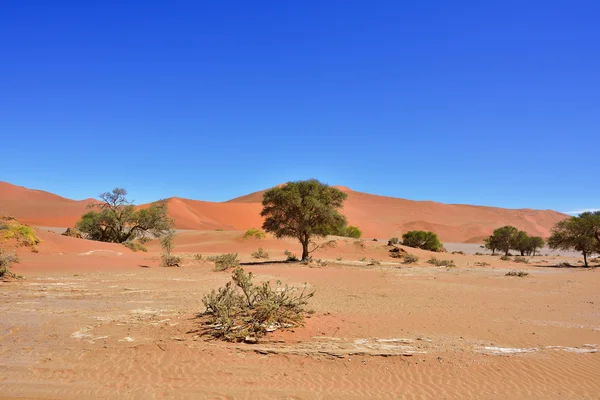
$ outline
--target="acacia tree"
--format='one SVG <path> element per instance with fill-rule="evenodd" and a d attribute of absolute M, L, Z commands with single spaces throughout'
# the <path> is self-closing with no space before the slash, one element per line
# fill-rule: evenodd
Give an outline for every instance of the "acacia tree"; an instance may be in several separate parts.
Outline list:
<path fill-rule="evenodd" d="M 504 251 L 506 256 L 508 256 L 510 249 L 513 248 L 515 242 L 518 234 L 518 229 L 512 226 L 505 226 L 495 230 L 488 240 L 493 242 L 496 246 L 497 249 Z"/>
<path fill-rule="evenodd" d="M 553 249 L 570 250 L 575 250 L 581 252 L 584 258 L 584 265 L 588 267 L 587 256 L 594 253 L 600 252 L 600 245 L 596 239 L 595 218 L 592 213 L 584 213 L 579 216 L 574 216 L 559 222 L 553 228 L 552 233 L 548 241 L 549 247 Z"/>
<path fill-rule="evenodd" d="M 145 208 L 136 210 L 134 205 L 126 199 L 127 191 L 121 188 L 117 188 L 110 192 L 100 194 L 101 203 L 89 205 L 93 209 L 83 215 L 81 220 L 77 223 L 76 228 L 84 234 L 88 239 L 106 242 L 124 243 L 147 234 L 157 237 L 164 235 L 170 231 L 173 222 L 167 215 L 167 204 L 163 201 L 156 202 Z"/>
<path fill-rule="evenodd" d="M 436 234 L 432 232 L 428 231 L 410 231 L 405 233 L 402 237 L 403 241 L 402 244 L 406 246 L 437 252 L 443 251 L 443 245 Z"/>
<path fill-rule="evenodd" d="M 515 250 L 519 251 L 521 256 L 524 256 L 526 252 L 530 249 L 530 238 L 525 231 L 518 231 L 513 240 L 511 244 L 511 248 Z"/>
<path fill-rule="evenodd" d="M 309 245 L 312 237 L 323 237 L 331 232 L 335 232 L 344 228 L 347 222 L 345 217 L 338 212 L 347 196 L 346 194 L 337 189 L 322 183 L 315 179 L 310 180 L 290 182 L 283 186 L 270 189 L 264 193 L 261 216 L 266 217 L 262 228 L 279 238 L 284 237 L 293 237 L 299 240 L 302 246 L 302 261 L 308 260 L 310 252 L 316 249 L 309 250 Z"/>

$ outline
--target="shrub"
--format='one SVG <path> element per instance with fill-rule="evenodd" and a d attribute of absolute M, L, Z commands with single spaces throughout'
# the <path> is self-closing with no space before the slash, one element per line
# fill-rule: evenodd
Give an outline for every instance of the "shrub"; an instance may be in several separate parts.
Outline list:
<path fill-rule="evenodd" d="M 557 268 L 568 268 L 573 266 L 567 262 L 561 262 L 556 265 Z"/>
<path fill-rule="evenodd" d="M 261 239 L 266 238 L 266 234 L 263 230 L 255 228 L 251 228 L 245 232 L 243 236 L 245 238 L 252 238 Z"/>
<path fill-rule="evenodd" d="M 346 226 L 342 231 L 341 237 L 342 236 L 353 238 L 360 238 L 362 235 L 362 233 L 358 227 L 354 226 Z"/>
<path fill-rule="evenodd" d="M 179 263 L 181 262 L 181 258 L 177 256 L 172 255 L 162 254 L 161 257 L 161 266 L 164 267 L 179 267 Z"/>
<path fill-rule="evenodd" d="M 37 236 L 32 228 L 26 225 L 21 224 L 15 219 L 11 217 L 2 217 L 0 220 L 0 239 L 6 240 L 15 239 L 20 246 L 26 246 L 36 248 L 34 247 L 40 243 L 40 240 Z"/>
<path fill-rule="evenodd" d="M 515 256 L 513 260 L 514 262 L 519 263 L 529 263 L 529 260 L 525 257 L 519 256 Z"/>
<path fill-rule="evenodd" d="M 232 281 L 217 290 L 212 290 L 210 294 L 205 295 L 202 301 L 206 309 L 202 315 L 207 318 L 206 322 L 205 333 L 222 340 L 236 342 L 246 341 L 254 343 L 269 332 L 282 328 L 290 328 L 302 325 L 305 315 L 309 312 L 306 308 L 308 299 L 314 296 L 314 292 L 308 292 L 306 284 L 300 293 L 294 287 L 282 286 L 278 283 L 274 289 L 268 281 L 255 286 L 252 281 L 252 272 L 246 273 L 238 266 L 232 273 Z"/>
<path fill-rule="evenodd" d="M 146 252 L 147 252 L 147 248 L 137 241 L 130 241 L 122 243 L 124 246 L 130 249 L 135 252 L 139 251 Z"/>
<path fill-rule="evenodd" d="M 505 255 L 504 255 L 500 257 L 500 260 L 506 261 L 510 261 L 512 259 L 509 256 Z"/>
<path fill-rule="evenodd" d="M 75 238 L 79 238 L 79 239 L 83 238 L 83 234 L 78 230 L 75 228 L 67 228 L 66 231 L 61 234 L 63 236 L 71 237 Z"/>
<path fill-rule="evenodd" d="M 215 271 L 224 271 L 229 268 L 236 267 L 240 265 L 240 261 L 238 257 L 238 253 L 229 253 L 211 257 L 208 258 L 208 259 L 215 262 Z"/>
<path fill-rule="evenodd" d="M 203 261 L 204 259 L 202 255 L 198 253 L 194 255 L 194 259 L 197 261 Z"/>
<path fill-rule="evenodd" d="M 298 257 L 293 253 L 286 249 L 284 253 L 286 257 L 286 261 L 291 262 L 295 262 L 299 261 Z"/>
<path fill-rule="evenodd" d="M 370 262 L 366 265 L 371 266 L 376 266 L 381 265 L 381 262 L 375 259 L 371 258 Z"/>
<path fill-rule="evenodd" d="M 0 278 L 16 278 L 17 276 L 9 270 L 13 263 L 18 263 L 19 259 L 15 252 L 7 253 L 2 249 L 0 249 Z"/>
<path fill-rule="evenodd" d="M 426 262 L 428 263 L 436 266 L 451 267 L 455 267 L 455 264 L 453 260 L 441 260 L 434 257 L 433 257 Z"/>
<path fill-rule="evenodd" d="M 484 254 L 480 252 L 477 252 L 473 255 L 480 256 L 484 255 Z"/>
<path fill-rule="evenodd" d="M 174 246 L 173 242 L 175 234 L 175 231 L 169 231 L 165 236 L 161 238 L 160 243 L 163 250 L 163 253 L 161 257 L 161 266 L 166 267 L 179 267 L 179 263 L 181 262 L 181 258 L 171 254 Z"/>
<path fill-rule="evenodd" d="M 453 251 L 452 254 L 463 255 L 464 255 L 466 254 L 462 251 Z"/>
<path fill-rule="evenodd" d="M 475 262 L 475 264 L 473 265 L 477 266 L 486 267 L 484 266 L 489 266 L 490 264 L 486 262 Z"/>
<path fill-rule="evenodd" d="M 405 264 L 409 264 L 418 262 L 419 258 L 415 255 L 409 253 L 404 256 L 404 262 Z"/>
<path fill-rule="evenodd" d="M 529 273 L 522 271 L 510 271 L 506 273 L 506 276 L 513 276 L 520 277 L 524 277 L 528 275 L 529 275 Z"/>
<path fill-rule="evenodd" d="M 269 259 L 269 253 L 263 250 L 263 248 L 259 248 L 257 251 L 251 254 L 252 257 L 258 259 Z"/>
<path fill-rule="evenodd" d="M 438 237 L 435 233 L 427 231 L 409 231 L 403 235 L 403 245 L 416 248 L 437 252 L 443 251 L 443 246 Z"/>
<path fill-rule="evenodd" d="M 388 245 L 395 245 L 400 243 L 399 238 L 395 237 L 392 238 L 388 240 Z"/>
<path fill-rule="evenodd" d="M 400 258 L 404 257 L 407 253 L 405 250 L 395 246 L 389 250 L 389 256 L 393 258 Z"/>

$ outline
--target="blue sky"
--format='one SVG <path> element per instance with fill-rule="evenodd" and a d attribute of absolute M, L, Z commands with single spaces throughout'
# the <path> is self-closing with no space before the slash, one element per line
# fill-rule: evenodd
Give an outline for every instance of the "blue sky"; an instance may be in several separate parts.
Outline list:
<path fill-rule="evenodd" d="M 6 0 L 0 3 L 0 133 L 3 151 L 0 180 L 81 200 L 118 186 L 127 188 L 137 203 L 172 196 L 221 201 L 291 180 L 313 178 L 367 192 L 411 199 L 566 211 L 600 207 L 598 155 L 600 136 L 600 1 L 221 1 L 50 1 Z"/>

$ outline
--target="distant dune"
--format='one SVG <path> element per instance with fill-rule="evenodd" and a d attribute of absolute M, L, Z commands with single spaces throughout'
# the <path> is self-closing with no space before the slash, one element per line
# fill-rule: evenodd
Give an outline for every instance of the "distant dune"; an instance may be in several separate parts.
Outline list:
<path fill-rule="evenodd" d="M 456 242 L 479 243 L 496 228 L 505 225 L 512 225 L 533 235 L 548 237 L 553 224 L 569 216 L 552 210 L 508 209 L 481 206 L 446 204 L 429 201 L 416 201 L 357 192 L 345 187 L 337 187 L 348 194 L 343 211 L 351 224 L 360 227 L 365 237 L 387 238 L 400 235 L 409 230 L 428 230 L 436 232 L 443 241 Z M 262 225 L 260 214 L 263 190 L 224 202 L 209 202 L 172 197 L 168 199 L 169 213 L 174 220 L 178 229 L 201 230 L 221 229 L 228 230 L 243 230 Z M 28 189 L 0 182 L 0 212 L 17 217 L 24 223 L 41 226 L 72 226 L 86 210 L 92 199 L 77 201 L 68 199 L 46 192 Z"/>

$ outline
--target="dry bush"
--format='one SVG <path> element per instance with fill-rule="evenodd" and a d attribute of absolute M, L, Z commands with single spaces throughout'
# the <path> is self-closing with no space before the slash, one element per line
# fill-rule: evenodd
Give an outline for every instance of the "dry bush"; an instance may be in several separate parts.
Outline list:
<path fill-rule="evenodd" d="M 393 258 L 401 258 L 405 257 L 408 253 L 405 250 L 395 246 L 389 250 L 389 256 Z"/>
<path fill-rule="evenodd" d="M 416 255 L 409 253 L 404 256 L 404 264 L 408 264 L 415 263 L 419 261 L 419 259 Z"/>
<path fill-rule="evenodd" d="M 215 262 L 215 271 L 224 271 L 229 268 L 236 267 L 240 265 L 240 260 L 238 257 L 238 253 L 228 253 L 219 255 L 216 256 L 208 257 L 207 260 Z"/>
<path fill-rule="evenodd" d="M 19 259 L 15 252 L 8 253 L 1 249 L 0 250 L 0 279 L 5 278 L 17 278 L 17 275 L 16 275 L 8 269 L 15 263 L 19 263 Z"/>
<path fill-rule="evenodd" d="M 486 262 L 475 262 L 474 265 L 477 266 L 486 267 L 484 266 L 489 266 L 490 264 Z"/>
<path fill-rule="evenodd" d="M 516 263 L 529 263 L 529 260 L 525 257 L 519 256 L 515 256 L 513 260 Z"/>
<path fill-rule="evenodd" d="M 364 262 L 368 261 L 367 260 L 367 258 L 365 257 L 363 257 L 359 259 L 359 261 Z"/>
<path fill-rule="evenodd" d="M 371 266 L 376 266 L 381 265 L 381 262 L 373 258 L 371 258 L 370 262 L 366 265 Z"/>
<path fill-rule="evenodd" d="M 473 255 L 479 256 L 483 256 L 484 254 L 480 252 L 477 252 Z"/>
<path fill-rule="evenodd" d="M 146 252 L 147 252 L 147 248 L 137 241 L 128 241 L 121 244 L 125 245 L 124 246 L 135 252 L 139 251 Z"/>
<path fill-rule="evenodd" d="M 509 256 L 504 255 L 500 257 L 500 260 L 506 261 L 510 261 L 511 260 L 510 256 Z"/>
<path fill-rule="evenodd" d="M 529 273 L 522 271 L 508 271 L 505 276 L 526 277 L 525 276 L 529 275 Z"/>
<path fill-rule="evenodd" d="M 217 290 L 212 290 L 210 294 L 205 295 L 202 301 L 206 309 L 202 316 L 206 317 L 205 333 L 222 340 L 236 342 L 246 341 L 253 343 L 271 331 L 282 328 L 289 328 L 302 325 L 305 315 L 309 312 L 306 308 L 307 300 L 313 296 L 315 292 L 308 292 L 306 284 L 301 291 L 287 285 L 283 286 L 278 282 L 276 288 L 272 287 L 270 282 L 263 282 L 255 286 L 252 281 L 252 272 L 246 273 L 241 267 L 237 267 L 232 274 L 232 281 Z"/>
<path fill-rule="evenodd" d="M 389 246 L 399 244 L 400 242 L 399 238 L 398 237 L 394 237 L 388 240 L 388 244 Z"/>
<path fill-rule="evenodd" d="M 181 262 L 181 258 L 177 256 L 172 255 L 171 253 L 174 247 L 174 243 L 175 231 L 171 231 L 161 238 L 160 243 L 163 253 L 161 256 L 161 266 L 166 267 L 179 267 L 179 263 Z"/>
<path fill-rule="evenodd" d="M 263 248 L 259 248 L 256 252 L 252 253 L 251 254 L 252 257 L 258 259 L 269 259 L 269 253 L 264 250 Z"/>
<path fill-rule="evenodd" d="M 466 254 L 462 251 L 454 251 L 450 254 L 465 255 Z"/>
<path fill-rule="evenodd" d="M 243 236 L 245 238 L 252 238 L 261 239 L 266 238 L 266 234 L 263 230 L 255 228 L 251 228 L 245 232 Z"/>
<path fill-rule="evenodd" d="M 202 255 L 198 253 L 194 255 L 194 259 L 197 261 L 203 261 L 204 259 Z"/>
<path fill-rule="evenodd" d="M 83 235 L 78 229 L 74 228 L 67 228 L 66 231 L 60 235 L 70 237 L 82 239 L 83 237 Z"/>
<path fill-rule="evenodd" d="M 445 267 L 455 267 L 455 264 L 453 260 L 442 260 L 435 258 L 437 257 L 433 257 L 427 261 L 427 263 L 440 267 L 440 266 Z"/>
<path fill-rule="evenodd" d="M 291 262 L 295 262 L 299 261 L 299 260 L 296 254 L 293 253 L 286 249 L 284 253 L 286 257 L 286 261 Z"/>

